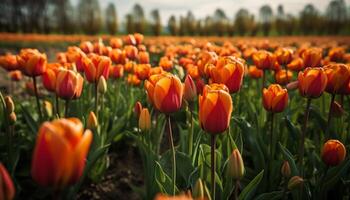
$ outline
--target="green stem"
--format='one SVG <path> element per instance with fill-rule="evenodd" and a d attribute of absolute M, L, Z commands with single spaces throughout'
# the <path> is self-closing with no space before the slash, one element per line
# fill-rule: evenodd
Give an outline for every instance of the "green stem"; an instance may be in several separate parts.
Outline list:
<path fill-rule="evenodd" d="M 66 119 L 68 116 L 69 102 L 70 102 L 69 99 L 66 99 L 65 104 L 65 115 Z"/>
<path fill-rule="evenodd" d="M 326 199 L 326 195 L 324 193 L 327 191 L 323 190 L 323 184 L 324 182 L 329 169 L 329 166 L 327 166 L 320 180 L 319 185 L 320 183 L 319 188 L 319 195 L 321 195 L 321 198 L 318 199 Z"/>
<path fill-rule="evenodd" d="M 215 134 L 211 134 L 211 188 L 212 196 L 212 200 L 215 200 L 215 173 L 216 169 L 215 154 L 216 138 L 216 136 Z"/>
<path fill-rule="evenodd" d="M 35 76 L 32 77 L 34 86 L 34 91 L 36 98 L 37 107 L 40 121 L 42 120 L 42 116 L 40 102 L 38 92 L 36 78 Z"/>
<path fill-rule="evenodd" d="M 307 125 L 309 117 L 310 108 L 311 102 L 311 98 L 308 98 L 307 101 L 306 109 L 305 110 L 304 123 L 302 127 L 301 133 L 301 137 L 299 149 L 299 164 L 300 174 L 303 178 L 304 177 L 303 166 L 304 149 L 305 135 L 307 127 Z"/>
<path fill-rule="evenodd" d="M 238 196 L 240 184 L 240 181 L 238 180 L 236 180 L 234 194 L 234 199 L 237 200 L 238 200 Z"/>
<path fill-rule="evenodd" d="M 284 200 L 288 199 L 287 190 L 288 192 L 288 178 L 284 178 L 284 183 L 282 196 L 282 200 Z"/>
<path fill-rule="evenodd" d="M 189 133 L 188 140 L 189 155 L 191 156 L 193 151 L 193 112 L 191 108 L 191 106 L 189 106 L 190 112 L 191 113 L 190 118 L 190 129 Z"/>
<path fill-rule="evenodd" d="M 265 82 L 266 80 L 265 81 L 266 77 L 266 73 L 264 69 L 263 71 L 262 79 L 262 83 L 261 90 L 262 92 L 265 86 Z"/>
<path fill-rule="evenodd" d="M 171 147 L 172 157 L 172 177 L 173 191 L 173 195 L 175 195 L 176 189 L 176 164 L 175 149 L 173 139 L 171 123 L 170 116 L 169 114 L 167 117 L 169 132 L 168 130 L 169 138 L 169 142 Z"/>
<path fill-rule="evenodd" d="M 329 108 L 327 123 L 326 132 L 325 136 L 328 140 L 331 136 L 332 135 L 328 132 L 330 132 L 330 128 L 332 116 L 332 105 L 335 99 L 335 94 L 332 94 L 332 95 Z"/>
<path fill-rule="evenodd" d="M 274 114 L 275 113 L 271 112 L 271 116 L 270 129 L 271 133 L 270 131 L 270 158 L 272 162 L 274 159 L 274 151 L 273 147 L 274 147 L 273 143 L 274 139 L 273 141 L 274 129 Z"/>
<path fill-rule="evenodd" d="M 56 110 L 56 114 L 58 117 L 59 119 L 60 117 L 59 103 L 59 99 L 57 94 L 55 97 Z"/>
<path fill-rule="evenodd" d="M 98 121 L 99 118 L 98 117 L 98 89 L 97 85 L 98 87 L 97 83 L 94 84 L 95 88 L 94 87 L 95 91 L 95 113 Z"/>

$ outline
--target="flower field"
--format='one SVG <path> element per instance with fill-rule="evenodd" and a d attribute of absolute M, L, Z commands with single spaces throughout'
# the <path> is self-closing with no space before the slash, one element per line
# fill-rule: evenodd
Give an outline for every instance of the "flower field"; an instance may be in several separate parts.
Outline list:
<path fill-rule="evenodd" d="M 350 195 L 350 160 L 347 151 L 350 147 L 350 36 L 240 37 L 172 37 L 168 36 L 150 37 L 137 33 L 116 37 L 108 35 L 101 36 L 20 34 L 0 33 L 0 87 L 0 200 L 25 199 L 198 199 L 218 200 L 225 199 L 348 199 Z M 22 48 L 7 48 L 6 43 L 26 42 L 27 46 Z M 64 43 L 57 49 L 39 47 L 44 43 Z"/>

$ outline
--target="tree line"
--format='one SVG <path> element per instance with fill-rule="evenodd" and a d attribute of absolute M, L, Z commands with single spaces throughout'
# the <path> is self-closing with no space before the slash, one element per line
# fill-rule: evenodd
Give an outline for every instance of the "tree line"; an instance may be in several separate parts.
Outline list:
<path fill-rule="evenodd" d="M 185 16 L 176 17 L 173 14 L 168 20 L 167 25 L 162 25 L 161 21 L 161 16 L 158 9 L 152 10 L 148 19 L 143 8 L 140 4 L 135 4 L 130 12 L 123 18 L 119 19 L 117 13 L 117 9 L 114 3 L 110 3 L 103 11 L 98 0 L 80 0 L 77 6 L 73 6 L 70 0 L 0 0 L 0 32 L 7 32 L 40 33 L 57 33 L 70 34 L 74 33 L 95 34 L 104 33 L 113 34 L 122 34 L 138 32 L 148 35 L 161 35 L 165 34 L 185 36 L 186 35 L 199 35 L 204 36 L 208 35 L 227 36 L 239 35 L 242 36 L 247 35 L 251 36 L 262 35 L 333 34 L 350 34 L 350 9 L 347 9 L 344 0 L 334 0 L 330 1 L 325 11 L 321 12 L 312 4 L 307 4 L 299 14 L 295 15 L 285 12 L 283 5 L 279 5 L 275 12 L 269 5 L 263 5 L 259 10 L 258 16 L 254 16 L 248 9 L 241 8 L 235 13 L 231 17 L 221 9 L 216 9 L 214 13 L 203 18 L 196 18 L 194 14 L 189 10 Z"/>

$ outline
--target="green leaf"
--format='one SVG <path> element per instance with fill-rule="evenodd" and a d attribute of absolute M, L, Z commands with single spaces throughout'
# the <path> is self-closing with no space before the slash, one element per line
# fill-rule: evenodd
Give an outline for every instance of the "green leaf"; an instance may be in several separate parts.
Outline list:
<path fill-rule="evenodd" d="M 264 193 L 258 196 L 255 200 L 273 200 L 282 199 L 283 195 L 283 191 L 272 191 L 274 192 Z"/>
<path fill-rule="evenodd" d="M 262 170 L 249 184 L 245 187 L 239 196 L 239 200 L 247 200 L 252 199 L 256 191 L 257 187 L 262 179 L 263 178 L 264 170 Z"/>
<path fill-rule="evenodd" d="M 38 125 L 34 119 L 33 118 L 29 111 L 28 112 L 27 108 L 22 105 L 21 106 L 21 110 L 22 108 L 24 118 L 30 129 L 33 134 L 36 134 L 38 130 Z"/>
<path fill-rule="evenodd" d="M 155 166 L 155 179 L 160 191 L 160 192 L 170 194 L 172 193 L 173 186 L 171 178 L 165 173 L 162 167 L 159 162 L 155 161 L 156 165 Z M 178 191 L 177 187 L 176 189 L 175 187 L 176 192 Z"/>
<path fill-rule="evenodd" d="M 299 172 L 296 165 L 292 155 L 287 148 L 286 148 L 280 143 L 279 142 L 279 146 L 285 159 L 287 160 L 290 166 L 291 170 L 291 174 L 292 176 L 299 175 Z"/>
<path fill-rule="evenodd" d="M 296 126 L 292 123 L 288 116 L 286 116 L 284 121 L 285 121 L 287 129 L 290 134 L 292 138 L 292 139 L 297 140 L 299 135 L 300 135 L 299 131 Z"/>
<path fill-rule="evenodd" d="M 347 171 L 350 165 L 350 160 L 346 160 L 348 161 L 344 162 L 339 166 L 333 168 L 327 173 L 326 180 L 324 184 L 324 186 L 327 190 L 328 189 L 334 186 L 337 182 Z"/>

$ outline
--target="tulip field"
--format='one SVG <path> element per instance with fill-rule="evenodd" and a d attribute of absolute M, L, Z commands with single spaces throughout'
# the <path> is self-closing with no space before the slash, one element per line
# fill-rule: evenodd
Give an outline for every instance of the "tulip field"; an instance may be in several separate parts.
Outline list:
<path fill-rule="evenodd" d="M 150 37 L 136 33 L 122 36 L 84 37 L 73 37 L 45 36 L 6 35 L 6 41 L 0 43 L 0 165 L 0 200 L 25 199 L 143 199 L 149 200 L 180 199 L 220 200 L 233 199 L 247 200 L 296 199 L 350 199 L 350 158 L 347 152 L 350 146 L 350 38 L 345 36 L 291 37 L 173 37 L 168 36 Z M 24 46 L 9 45 L 17 40 L 27 41 Z"/>

